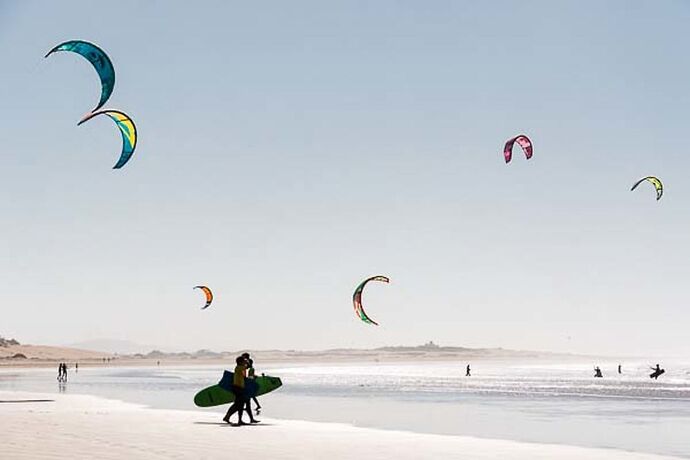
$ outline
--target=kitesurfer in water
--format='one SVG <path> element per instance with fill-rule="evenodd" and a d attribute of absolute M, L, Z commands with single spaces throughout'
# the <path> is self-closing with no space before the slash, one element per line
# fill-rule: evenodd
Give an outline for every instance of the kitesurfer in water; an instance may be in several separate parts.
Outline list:
<path fill-rule="evenodd" d="M 665 370 L 660 368 L 660 366 L 657 362 L 656 366 L 651 368 L 654 371 L 652 372 L 654 373 L 650 374 L 650 378 L 657 380 L 659 376 L 665 372 Z"/>
<path fill-rule="evenodd" d="M 596 365 L 595 370 L 594 368 L 595 373 L 594 377 L 598 378 L 602 378 L 603 377 L 601 369 L 597 366 Z"/>
<path fill-rule="evenodd" d="M 223 420 L 227 423 L 230 423 L 230 418 L 234 413 L 238 413 L 238 426 L 242 425 L 246 425 L 246 423 L 242 421 L 242 414 L 244 410 L 246 401 L 244 394 L 245 382 L 245 376 L 247 361 L 241 356 L 236 358 L 236 366 L 233 375 L 232 392 L 235 398 L 233 403 L 228 410 Z"/>
<path fill-rule="evenodd" d="M 466 369 L 466 377 L 470 377 L 471 375 L 471 371 L 470 364 L 467 364 Z"/>

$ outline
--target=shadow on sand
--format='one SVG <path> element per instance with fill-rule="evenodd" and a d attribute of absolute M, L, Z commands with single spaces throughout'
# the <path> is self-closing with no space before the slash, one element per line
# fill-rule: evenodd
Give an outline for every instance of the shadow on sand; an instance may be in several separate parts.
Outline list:
<path fill-rule="evenodd" d="M 212 425 L 230 427 L 238 427 L 240 426 L 234 423 L 230 424 L 223 422 L 214 422 L 196 421 L 198 422 L 193 422 L 194 424 L 207 425 Z M 259 423 L 242 425 L 245 427 L 272 426 L 275 424 L 261 422 Z"/>
<path fill-rule="evenodd" d="M 28 399 L 24 400 L 0 400 L 0 403 L 26 403 L 45 402 L 53 402 L 56 400 L 48 399 Z"/>

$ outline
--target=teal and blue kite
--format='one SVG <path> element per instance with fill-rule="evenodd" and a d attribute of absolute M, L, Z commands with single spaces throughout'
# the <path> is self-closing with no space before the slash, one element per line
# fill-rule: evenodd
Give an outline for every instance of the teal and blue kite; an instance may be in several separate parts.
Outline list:
<path fill-rule="evenodd" d="M 90 112 L 94 112 L 103 107 L 111 95 L 113 91 L 115 83 L 115 74 L 113 65 L 110 59 L 104 51 L 94 44 L 85 41 L 77 40 L 71 40 L 58 45 L 45 55 L 45 58 L 56 52 L 63 51 L 67 51 L 77 53 L 86 59 L 92 64 L 99 76 L 101 83 L 101 96 L 97 106 Z"/>

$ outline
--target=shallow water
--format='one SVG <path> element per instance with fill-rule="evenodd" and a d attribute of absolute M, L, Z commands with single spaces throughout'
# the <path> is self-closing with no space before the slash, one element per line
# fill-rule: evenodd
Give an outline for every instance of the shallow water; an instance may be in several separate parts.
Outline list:
<path fill-rule="evenodd" d="M 473 363 L 473 377 L 464 377 L 464 364 L 434 363 L 415 364 L 325 365 L 292 366 L 273 364 L 258 370 L 282 378 L 284 387 L 260 399 L 268 417 L 350 423 L 360 426 L 434 433 L 612 448 L 690 457 L 690 366 L 683 363 L 665 363 L 668 372 L 657 381 L 648 378 L 649 369 L 646 363 L 625 363 L 622 376 L 615 373 L 615 363 L 601 364 L 605 378 L 593 379 L 591 365 L 518 364 L 495 362 Z M 82 368 L 77 374 L 70 370 L 70 381 L 63 387 L 58 387 L 53 370 L 0 370 L 0 390 L 11 390 L 89 394 L 140 403 L 156 408 L 214 411 L 219 412 L 225 408 L 197 409 L 191 400 L 197 391 L 218 381 L 224 369 L 218 366 L 161 367 L 140 367 Z"/>

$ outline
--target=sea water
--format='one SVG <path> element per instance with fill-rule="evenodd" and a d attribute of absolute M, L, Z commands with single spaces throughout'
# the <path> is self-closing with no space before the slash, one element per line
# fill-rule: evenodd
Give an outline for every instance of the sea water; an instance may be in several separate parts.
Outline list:
<path fill-rule="evenodd" d="M 260 398 L 264 415 L 274 418 L 350 423 L 356 426 L 419 432 L 610 448 L 673 455 L 690 458 L 690 363 L 663 363 L 668 372 L 655 381 L 649 378 L 648 363 L 624 363 L 622 375 L 617 373 L 616 363 L 600 364 L 605 378 L 594 378 L 591 364 L 516 363 L 491 361 L 472 363 L 472 377 L 465 377 L 465 363 L 436 362 L 352 365 L 291 365 L 275 363 L 257 367 L 258 372 L 281 377 L 284 387 Z M 88 394 L 139 403 L 155 408 L 190 410 L 217 413 L 219 420 L 224 407 L 201 409 L 194 407 L 192 399 L 197 391 L 219 381 L 224 367 L 212 366 L 108 367 L 100 368 L 82 367 L 77 374 L 71 368 L 68 383 L 60 387 L 56 381 L 56 369 L 0 370 L 0 390 L 7 390 Z"/>

